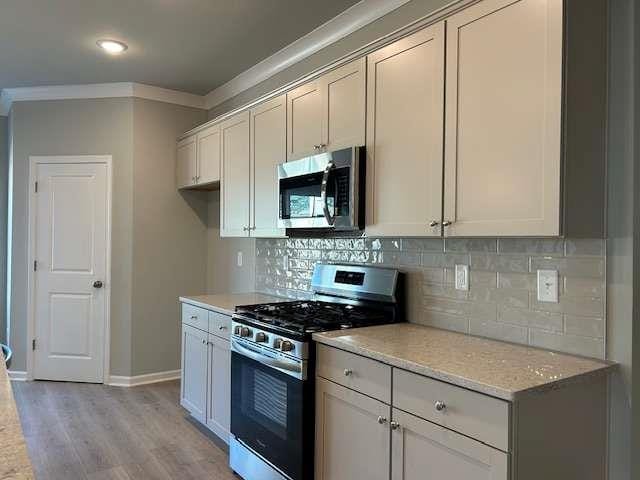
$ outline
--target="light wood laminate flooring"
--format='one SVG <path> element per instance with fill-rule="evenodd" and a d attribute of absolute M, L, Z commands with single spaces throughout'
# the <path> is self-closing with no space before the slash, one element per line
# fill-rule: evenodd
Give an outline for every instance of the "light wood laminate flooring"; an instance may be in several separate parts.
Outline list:
<path fill-rule="evenodd" d="M 174 381 L 129 388 L 90 384 L 36 381 L 32 382 L 12 382 L 14 394 L 33 467 L 38 480 L 144 480 L 191 479 L 238 480 L 228 467 L 228 456 L 221 441 L 213 438 L 189 419 L 187 413 L 179 404 L 179 381 Z"/>

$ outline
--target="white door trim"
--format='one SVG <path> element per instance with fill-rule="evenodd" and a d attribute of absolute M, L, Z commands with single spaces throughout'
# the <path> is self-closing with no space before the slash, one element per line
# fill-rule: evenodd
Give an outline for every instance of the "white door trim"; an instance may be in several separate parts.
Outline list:
<path fill-rule="evenodd" d="M 112 217 L 112 155 L 67 155 L 63 156 L 29 156 L 29 180 L 28 189 L 29 193 L 28 212 L 28 261 L 26 266 L 28 274 L 27 321 L 27 359 L 27 380 L 34 380 L 34 352 L 31 344 L 35 334 L 35 318 L 34 314 L 35 294 L 35 278 L 33 265 L 35 260 L 36 234 L 36 193 L 34 188 L 36 179 L 36 166 L 40 164 L 75 164 L 98 163 L 106 164 L 107 170 L 107 217 L 106 273 L 104 289 L 105 303 L 104 349 L 103 358 L 103 383 L 109 383 L 110 373 L 110 304 L 111 282 L 111 253 L 112 235 L 111 231 Z"/>

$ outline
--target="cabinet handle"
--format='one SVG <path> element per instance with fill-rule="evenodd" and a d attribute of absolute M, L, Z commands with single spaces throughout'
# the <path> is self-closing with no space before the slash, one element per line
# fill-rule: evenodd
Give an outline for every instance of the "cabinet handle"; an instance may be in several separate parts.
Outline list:
<path fill-rule="evenodd" d="M 202 342 L 202 344 L 206 344 L 207 342 L 207 341 L 203 339 Z"/>
<path fill-rule="evenodd" d="M 436 411 L 441 412 L 445 410 L 446 408 L 446 404 L 442 401 L 436 401 L 434 404 Z"/>
<path fill-rule="evenodd" d="M 321 147 L 321 145 L 314 145 L 314 149 L 317 150 L 319 150 Z"/>
<path fill-rule="evenodd" d="M 353 373 L 354 372 L 350 369 L 345 369 L 343 373 L 344 373 L 345 377 L 346 375 L 347 377 L 352 375 Z"/>
<path fill-rule="evenodd" d="M 390 424 L 391 429 L 394 430 L 398 430 L 402 427 L 401 426 L 398 422 L 392 421 Z"/>
<path fill-rule="evenodd" d="M 435 220 L 432 220 L 429 224 L 430 227 L 435 227 L 439 225 L 439 222 Z"/>
<path fill-rule="evenodd" d="M 443 227 L 447 227 L 453 224 L 453 222 L 448 220 L 446 220 L 442 222 Z"/>
<path fill-rule="evenodd" d="M 220 331 L 226 330 L 228 328 L 224 325 L 221 325 L 218 327 Z"/>
<path fill-rule="evenodd" d="M 192 320 L 196 320 L 198 318 L 197 315 L 193 315 L 189 318 Z"/>
<path fill-rule="evenodd" d="M 249 227 L 243 227 L 243 231 L 249 231 Z"/>
<path fill-rule="evenodd" d="M 386 418 L 382 416 L 378 416 L 377 421 L 380 424 L 384 424 L 388 421 L 387 420 Z"/>

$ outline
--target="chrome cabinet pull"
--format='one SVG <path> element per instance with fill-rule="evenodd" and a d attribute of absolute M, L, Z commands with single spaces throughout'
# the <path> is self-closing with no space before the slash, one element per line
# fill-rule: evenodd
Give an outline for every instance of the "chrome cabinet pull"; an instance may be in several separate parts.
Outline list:
<path fill-rule="evenodd" d="M 386 418 L 382 416 L 378 416 L 377 421 L 380 424 L 384 424 L 388 421 L 387 420 Z"/>
<path fill-rule="evenodd" d="M 220 331 L 226 330 L 228 328 L 224 325 L 221 325 L 218 327 Z"/>
<path fill-rule="evenodd" d="M 343 373 L 344 373 L 345 377 L 346 375 L 347 377 L 352 375 L 353 373 L 354 372 L 350 369 L 345 369 Z"/>
<path fill-rule="evenodd" d="M 435 227 L 439 225 L 439 222 L 435 220 L 432 220 L 429 224 L 430 227 Z"/>
<path fill-rule="evenodd" d="M 446 404 L 442 401 L 436 401 L 434 404 L 436 411 L 441 412 L 445 410 L 446 408 Z"/>
<path fill-rule="evenodd" d="M 398 422 L 392 421 L 390 424 L 390 426 L 392 430 L 396 430 L 400 429 L 401 426 L 400 425 Z"/>
<path fill-rule="evenodd" d="M 448 220 L 446 220 L 442 222 L 442 226 L 447 227 L 453 224 L 453 222 Z"/>

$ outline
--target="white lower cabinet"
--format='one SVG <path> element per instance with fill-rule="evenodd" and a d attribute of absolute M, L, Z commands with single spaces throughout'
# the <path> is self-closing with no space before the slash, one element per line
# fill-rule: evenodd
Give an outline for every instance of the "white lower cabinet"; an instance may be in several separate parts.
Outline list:
<path fill-rule="evenodd" d="M 213 312 L 187 304 L 183 304 L 181 386 L 181 394 L 180 403 L 195 419 L 204 424 L 214 433 L 227 443 L 229 438 L 230 424 L 231 364 L 229 333 L 231 320 L 229 316 Z M 200 317 L 207 318 L 208 312 L 208 322 L 197 322 Z M 197 329 L 194 325 L 203 326 Z"/>
<path fill-rule="evenodd" d="M 440 426 L 394 408 L 393 415 L 391 446 L 391 480 L 413 480 L 436 479 L 459 480 L 508 480 L 508 454 L 500 451 Z"/>
<path fill-rule="evenodd" d="M 324 379 L 317 378 L 316 391 L 316 480 L 389 480 L 389 457 L 390 441 L 388 420 L 390 416 L 390 407 L 384 403 Z"/>
<path fill-rule="evenodd" d="M 209 365 L 208 376 L 206 425 L 218 436 L 228 443 L 230 425 L 230 399 L 231 377 L 230 373 L 231 363 L 230 342 L 209 333 L 208 351 Z"/>
<path fill-rule="evenodd" d="M 204 423 L 206 412 L 206 399 L 207 395 L 206 386 L 207 377 L 208 337 L 207 333 L 190 325 L 182 324 L 182 352 L 181 375 L 181 405 L 189 411 L 193 417 Z"/>

